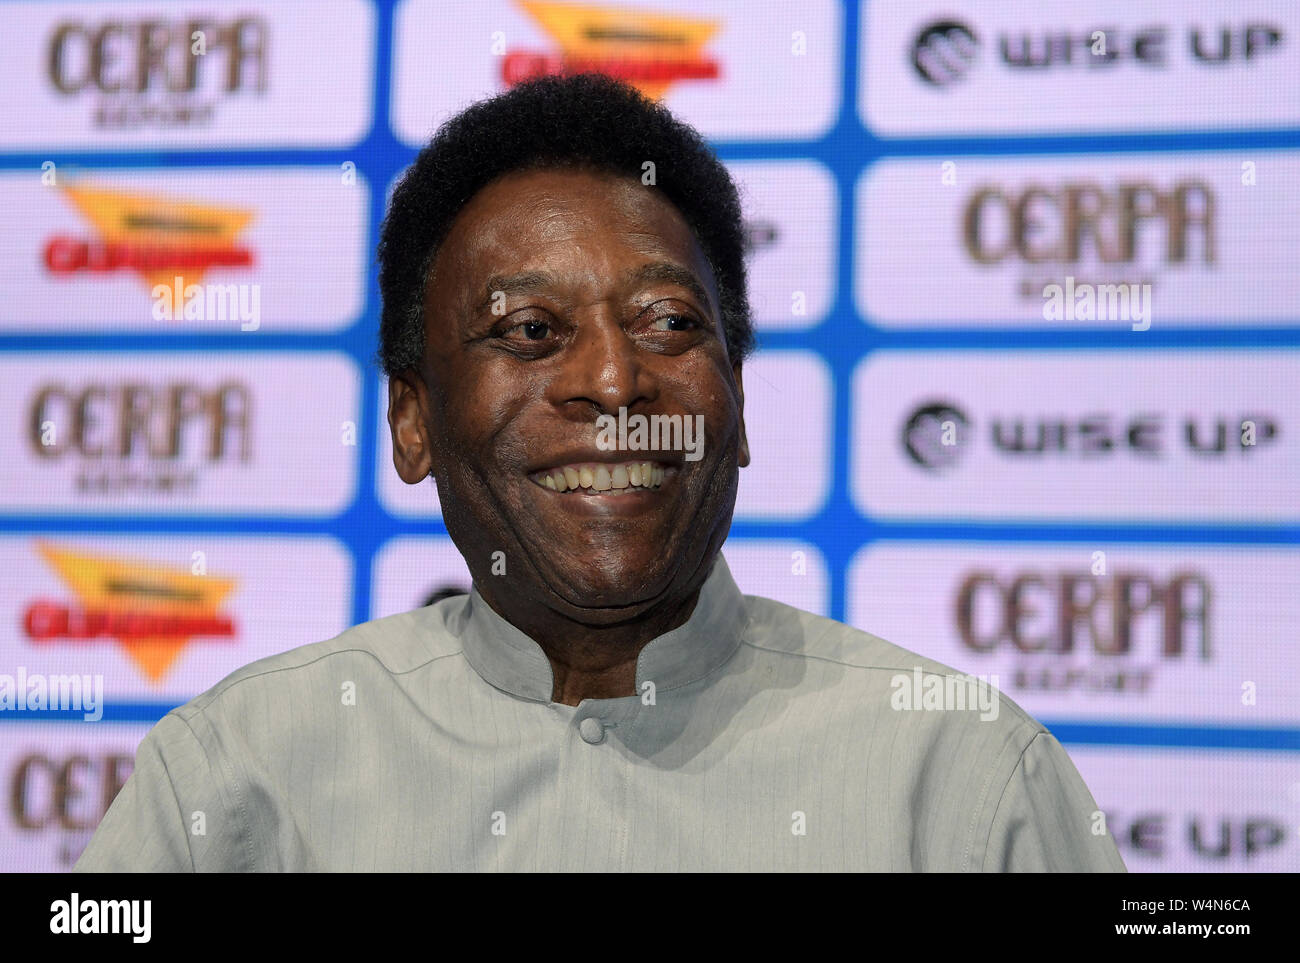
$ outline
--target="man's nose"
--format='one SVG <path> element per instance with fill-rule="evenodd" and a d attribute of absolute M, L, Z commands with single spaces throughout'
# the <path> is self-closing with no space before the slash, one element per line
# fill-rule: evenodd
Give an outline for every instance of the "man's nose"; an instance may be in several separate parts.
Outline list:
<path fill-rule="evenodd" d="M 583 312 L 575 319 L 576 333 L 566 352 L 562 372 L 551 385 L 552 399 L 559 404 L 588 400 L 604 413 L 616 414 L 620 407 L 631 408 L 638 400 L 651 400 L 654 394 L 653 377 L 643 362 L 637 345 L 611 312 L 602 307 Z"/>

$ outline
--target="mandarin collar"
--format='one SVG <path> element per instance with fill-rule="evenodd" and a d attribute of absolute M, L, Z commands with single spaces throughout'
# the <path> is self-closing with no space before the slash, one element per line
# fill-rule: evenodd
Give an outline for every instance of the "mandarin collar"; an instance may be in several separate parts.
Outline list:
<path fill-rule="evenodd" d="M 698 680 L 726 662 L 739 646 L 746 619 L 743 597 L 722 554 L 718 553 L 709 575 L 701 587 L 696 606 L 686 623 L 648 642 L 639 653 L 635 677 L 636 693 L 642 694 L 644 682 L 652 682 L 658 694 Z M 480 594 L 475 583 L 466 602 L 461 640 L 466 658 L 478 674 L 491 686 L 526 700 L 551 704 L 554 684 L 552 666 L 539 644 L 493 610 Z"/>

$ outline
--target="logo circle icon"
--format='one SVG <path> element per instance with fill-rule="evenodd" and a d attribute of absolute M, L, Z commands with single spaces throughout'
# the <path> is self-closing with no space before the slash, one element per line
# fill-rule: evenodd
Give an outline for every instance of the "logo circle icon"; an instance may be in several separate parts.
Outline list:
<path fill-rule="evenodd" d="M 922 28 L 915 39 L 911 50 L 911 60 L 913 67 L 922 80 L 931 85 L 942 87 L 961 79 L 974 63 L 979 50 L 979 41 L 971 29 L 961 22 L 953 20 L 938 20 Z"/>
<path fill-rule="evenodd" d="M 969 420 L 959 408 L 947 402 L 933 402 L 918 407 L 907 420 L 903 428 L 902 439 L 905 450 L 913 462 L 931 471 L 939 471 L 956 465 L 964 446 Z"/>

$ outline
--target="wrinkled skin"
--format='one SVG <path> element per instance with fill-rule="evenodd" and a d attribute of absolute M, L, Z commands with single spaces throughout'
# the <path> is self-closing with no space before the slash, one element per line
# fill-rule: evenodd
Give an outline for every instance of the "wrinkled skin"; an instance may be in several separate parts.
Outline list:
<path fill-rule="evenodd" d="M 740 363 L 728 357 L 712 271 L 689 226 L 672 203 L 634 178 L 577 170 L 543 170 L 511 173 L 487 185 L 464 206 L 435 259 L 425 293 L 426 342 L 423 366 L 390 380 L 389 418 L 397 472 L 410 485 L 434 475 L 448 532 L 465 558 L 479 591 L 494 610 L 539 643 L 553 665 L 555 702 L 634 695 L 636 655 L 647 642 L 686 621 L 731 522 L 740 468 L 748 464 Z M 597 415 L 616 415 L 621 406 L 630 414 L 704 416 L 703 458 L 677 462 L 677 472 L 656 492 L 616 498 L 554 493 L 530 480 L 528 472 L 586 459 L 574 453 L 597 452 Z M 492 553 L 505 552 L 506 575 L 492 575 Z M 627 453 L 628 460 L 660 455 Z"/>

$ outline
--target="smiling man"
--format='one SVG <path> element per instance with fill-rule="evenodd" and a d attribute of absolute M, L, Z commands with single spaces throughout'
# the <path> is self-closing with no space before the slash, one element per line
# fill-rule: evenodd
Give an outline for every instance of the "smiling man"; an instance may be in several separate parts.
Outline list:
<path fill-rule="evenodd" d="M 739 591 L 720 552 L 729 530 L 740 470 L 749 463 L 741 366 L 753 343 L 745 290 L 744 239 L 737 193 L 725 170 L 694 132 L 626 86 L 594 76 L 536 81 L 470 108 L 444 126 L 397 187 L 381 237 L 381 363 L 387 374 L 395 469 L 408 484 L 435 478 L 446 527 L 473 575 L 473 590 L 250 665 L 163 719 L 140 746 L 136 767 L 77 866 L 78 870 L 1124 870 L 1091 796 L 1055 738 L 991 687 L 845 625 Z"/>

